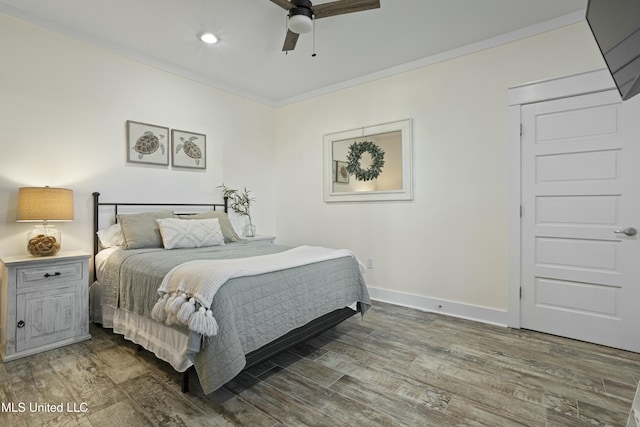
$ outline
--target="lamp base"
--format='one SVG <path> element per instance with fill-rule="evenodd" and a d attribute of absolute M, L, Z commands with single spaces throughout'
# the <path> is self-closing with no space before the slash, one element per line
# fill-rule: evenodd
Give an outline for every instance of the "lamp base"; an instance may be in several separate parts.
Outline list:
<path fill-rule="evenodd" d="M 27 245 L 28 252 L 32 255 L 37 256 L 51 256 L 57 254 L 61 246 L 61 234 L 54 226 L 48 225 L 40 225 L 35 227 L 27 235 L 28 244 Z"/>

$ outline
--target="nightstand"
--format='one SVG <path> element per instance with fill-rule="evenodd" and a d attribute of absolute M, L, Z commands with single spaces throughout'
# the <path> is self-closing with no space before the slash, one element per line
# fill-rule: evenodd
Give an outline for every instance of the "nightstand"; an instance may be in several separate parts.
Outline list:
<path fill-rule="evenodd" d="M 240 241 L 241 243 L 248 244 L 273 244 L 275 241 L 275 236 L 269 236 L 257 235 L 253 237 L 243 237 Z"/>
<path fill-rule="evenodd" d="M 62 252 L 54 256 L 47 257 L 17 256 L 0 258 L 2 269 L 0 292 L 0 355 L 4 362 L 92 338 L 89 334 L 88 302 L 89 254 L 82 252 Z"/>

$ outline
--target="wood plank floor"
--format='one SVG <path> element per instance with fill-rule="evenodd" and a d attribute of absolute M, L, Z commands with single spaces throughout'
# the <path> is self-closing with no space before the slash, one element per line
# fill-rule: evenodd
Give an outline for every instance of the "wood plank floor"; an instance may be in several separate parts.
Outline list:
<path fill-rule="evenodd" d="M 0 365 L 0 425 L 23 426 L 49 425 L 114 426 L 174 425 L 243 426 L 442 426 L 465 425 L 508 426 L 624 426 L 640 375 L 640 355 L 529 331 L 507 329 L 377 302 L 363 320 L 356 316 L 310 341 L 240 375 L 220 390 L 208 396 L 203 395 L 196 378 L 192 374 L 191 393 L 186 395 L 180 392 L 181 376 L 164 363 L 107 330 L 91 325 L 92 340 L 43 353 Z M 53 412 L 62 402 L 63 412 Z"/>

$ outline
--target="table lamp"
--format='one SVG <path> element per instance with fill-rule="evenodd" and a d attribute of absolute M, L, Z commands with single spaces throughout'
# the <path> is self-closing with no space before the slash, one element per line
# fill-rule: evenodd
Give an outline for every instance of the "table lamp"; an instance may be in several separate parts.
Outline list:
<path fill-rule="evenodd" d="M 55 255 L 61 248 L 61 234 L 50 222 L 70 221 L 74 220 L 73 191 L 69 189 L 47 187 L 27 187 L 19 188 L 18 197 L 18 207 L 17 222 L 40 222 L 27 235 L 29 253 L 35 256 L 48 256 Z"/>

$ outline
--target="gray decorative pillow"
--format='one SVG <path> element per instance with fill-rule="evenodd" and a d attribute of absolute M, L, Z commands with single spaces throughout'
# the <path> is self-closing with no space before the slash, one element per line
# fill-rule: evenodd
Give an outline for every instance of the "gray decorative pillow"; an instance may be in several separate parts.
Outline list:
<path fill-rule="evenodd" d="M 214 218 L 218 218 L 219 222 L 224 238 L 225 243 L 227 243 L 242 240 L 235 231 L 226 213 L 221 211 L 210 211 L 206 212 L 200 213 L 193 215 L 185 216 L 184 219 L 199 219 Z"/>
<path fill-rule="evenodd" d="M 118 215 L 118 221 L 121 225 L 124 236 L 127 249 L 154 248 L 163 248 L 162 240 L 156 219 L 173 218 L 173 212 L 166 210 L 164 211 L 159 211 L 130 214 L 122 214 Z"/>

